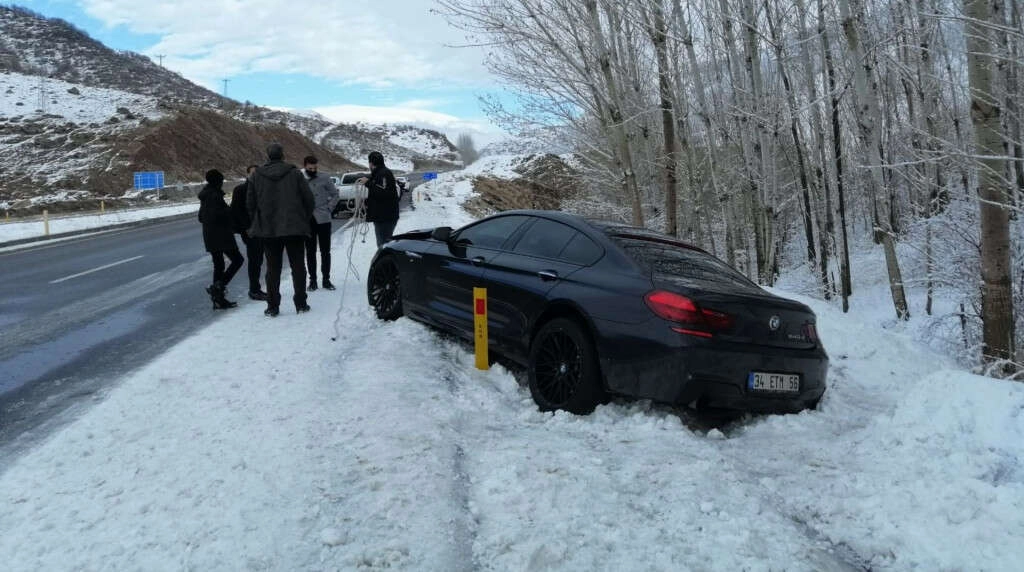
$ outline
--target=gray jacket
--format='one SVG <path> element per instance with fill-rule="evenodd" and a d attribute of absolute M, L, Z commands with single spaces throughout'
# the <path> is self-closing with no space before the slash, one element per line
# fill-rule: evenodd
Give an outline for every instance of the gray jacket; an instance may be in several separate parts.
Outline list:
<path fill-rule="evenodd" d="M 315 202 L 315 207 L 313 215 L 318 224 L 322 224 L 331 222 L 331 214 L 339 199 L 339 192 L 331 180 L 330 177 L 322 173 L 318 173 L 315 178 L 309 179 L 303 169 L 303 174 L 307 176 L 307 182 L 313 194 Z"/>
<path fill-rule="evenodd" d="M 310 237 L 311 232 L 310 220 L 313 214 L 315 204 L 313 195 L 303 173 L 293 165 L 280 161 L 271 161 L 255 170 L 249 181 L 246 204 L 252 223 L 248 234 L 253 237 L 270 238 L 292 236 Z"/>

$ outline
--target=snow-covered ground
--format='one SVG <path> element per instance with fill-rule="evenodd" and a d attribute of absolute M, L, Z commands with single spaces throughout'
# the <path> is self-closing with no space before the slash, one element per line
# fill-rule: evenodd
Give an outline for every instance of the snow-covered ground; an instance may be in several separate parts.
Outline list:
<path fill-rule="evenodd" d="M 268 321 L 260 304 L 245 302 L 141 370 L 128 374 L 75 421 L 12 463 L 0 477 L 0 557 L 5 570 L 182 569 L 338 570 L 395 568 L 417 570 L 851 570 L 1019 570 L 1024 550 L 1024 385 L 971 376 L 901 332 L 801 296 L 819 315 L 819 331 L 832 359 L 829 390 L 817 412 L 749 419 L 719 431 L 684 422 L 674 411 L 642 402 L 613 403 L 586 417 L 538 412 L 514 375 L 500 367 L 476 372 L 469 349 L 407 319 L 382 324 L 366 306 L 364 280 L 374 240 L 349 230 L 334 237 L 336 291 L 311 293 L 312 313 L 296 316 L 286 304 L 281 317 Z M 447 173 L 424 190 L 430 196 L 400 220 L 398 231 L 468 221 L 459 205 L 472 191 L 467 173 Z M 356 274 L 344 274 L 349 250 Z"/>
<path fill-rule="evenodd" d="M 198 201 L 189 203 L 164 206 L 132 209 L 114 211 L 102 214 L 74 215 L 50 216 L 49 221 L 49 231 L 51 235 L 74 231 L 103 228 L 111 225 L 157 218 L 198 211 L 199 205 Z M 0 243 L 27 238 L 44 236 L 45 228 L 43 220 L 39 218 L 31 221 L 19 222 L 5 222 L 0 218 Z"/>
<path fill-rule="evenodd" d="M 125 108 L 135 115 L 157 120 L 160 116 L 156 98 L 113 89 L 91 87 L 38 76 L 21 74 L 14 72 L 0 73 L 0 117 L 35 116 L 41 114 L 40 110 L 50 115 L 59 116 L 66 120 L 81 124 L 102 123 L 117 115 L 119 108 Z M 45 93 L 40 108 L 40 89 Z M 74 89 L 78 94 L 68 92 Z"/>

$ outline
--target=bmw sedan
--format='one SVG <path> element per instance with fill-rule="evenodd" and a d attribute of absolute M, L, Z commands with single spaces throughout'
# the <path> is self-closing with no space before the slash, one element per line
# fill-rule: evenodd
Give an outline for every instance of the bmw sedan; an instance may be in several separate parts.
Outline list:
<path fill-rule="evenodd" d="M 480 220 L 457 230 L 446 227 L 402 233 L 378 251 L 368 272 L 368 300 L 380 319 L 392 320 L 405 316 L 471 340 L 474 333 L 473 287 L 487 288 L 489 349 L 527 368 L 530 392 L 541 410 L 562 409 L 585 415 L 612 395 L 649 399 L 670 404 L 769 412 L 793 412 L 816 405 L 825 391 L 828 357 L 817 335 L 815 314 L 806 305 L 768 293 L 713 255 L 667 235 L 614 223 L 593 221 L 557 211 L 508 211 Z"/>

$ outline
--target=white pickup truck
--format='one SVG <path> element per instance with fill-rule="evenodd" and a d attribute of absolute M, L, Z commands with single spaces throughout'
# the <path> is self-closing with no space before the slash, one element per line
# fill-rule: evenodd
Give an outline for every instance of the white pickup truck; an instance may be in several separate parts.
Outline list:
<path fill-rule="evenodd" d="M 366 190 L 365 186 L 356 184 L 356 181 L 364 177 L 369 177 L 370 173 L 366 172 L 351 172 L 343 174 L 339 177 L 331 177 L 331 178 L 339 192 L 339 201 L 332 214 L 334 216 L 344 212 L 352 212 L 358 203 L 365 199 L 366 194 Z"/>

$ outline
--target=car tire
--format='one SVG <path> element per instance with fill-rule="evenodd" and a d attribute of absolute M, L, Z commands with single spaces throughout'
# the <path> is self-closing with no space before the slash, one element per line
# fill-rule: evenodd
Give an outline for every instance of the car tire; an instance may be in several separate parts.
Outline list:
<path fill-rule="evenodd" d="M 560 409 L 581 415 L 590 414 L 597 405 L 606 399 L 595 347 L 588 334 L 580 324 L 573 320 L 564 318 L 555 318 L 541 327 L 531 342 L 528 368 L 530 393 L 540 409 L 546 411 Z"/>
<path fill-rule="evenodd" d="M 377 317 L 382 320 L 389 321 L 397 320 L 403 315 L 400 274 L 394 261 L 389 257 L 384 257 L 377 260 L 370 269 L 367 287 L 369 305 L 374 308 Z"/>

